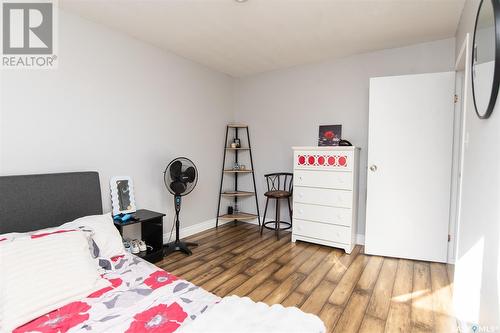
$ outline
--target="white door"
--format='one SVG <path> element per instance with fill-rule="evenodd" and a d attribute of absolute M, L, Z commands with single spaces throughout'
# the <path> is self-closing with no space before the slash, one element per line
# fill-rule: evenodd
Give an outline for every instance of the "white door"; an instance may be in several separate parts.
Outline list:
<path fill-rule="evenodd" d="M 374 78 L 370 80 L 368 169 L 367 190 L 367 214 L 365 244 L 365 252 L 370 254 L 439 262 L 446 262 L 449 218 L 452 155 L 453 123 L 455 72 L 447 72 L 403 76 Z"/>

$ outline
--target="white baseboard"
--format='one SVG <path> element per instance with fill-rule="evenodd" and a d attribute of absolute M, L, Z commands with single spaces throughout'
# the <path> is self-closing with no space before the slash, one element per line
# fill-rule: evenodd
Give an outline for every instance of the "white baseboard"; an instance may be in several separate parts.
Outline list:
<path fill-rule="evenodd" d="M 214 218 L 188 227 L 180 228 L 180 238 L 184 238 L 210 229 L 215 227 L 216 223 L 216 219 Z M 365 236 L 362 234 L 356 234 L 356 243 L 360 245 L 364 245 L 365 241 Z M 165 233 L 163 236 L 163 242 L 166 243 L 169 241 L 170 233 Z M 256 225 L 258 224 L 257 218 L 256 220 L 242 221 L 243 222 L 248 223 Z M 220 226 L 233 221 L 219 221 Z M 173 230 L 171 240 L 175 239 L 175 230 Z M 271 219 L 266 219 L 267 221 L 271 221 Z"/>
<path fill-rule="evenodd" d="M 185 227 L 180 229 L 180 238 L 184 238 L 210 229 L 216 227 L 216 219 L 214 218 L 191 226 Z M 168 242 L 170 236 L 170 232 L 168 232 L 163 234 L 163 242 L 166 243 Z M 172 234 L 170 241 L 175 240 L 175 229 L 173 229 Z M 232 221 L 219 221 L 219 227 L 227 223 Z"/>
<path fill-rule="evenodd" d="M 473 332 L 472 328 L 472 324 L 468 324 L 467 322 L 457 318 L 458 333 L 459 332 Z M 476 328 L 476 331 L 481 332 L 483 332 L 483 330 L 477 330 Z M 485 329 L 484 332 L 487 332 Z M 494 332 L 493 330 L 492 332 Z"/>
<path fill-rule="evenodd" d="M 242 221 L 243 222 L 251 224 L 257 225 L 259 224 L 257 219 L 252 220 Z M 267 220 L 270 221 L 270 219 Z"/>
<path fill-rule="evenodd" d="M 365 235 L 363 234 L 357 234 L 356 237 L 356 244 L 363 245 L 365 244 Z"/>

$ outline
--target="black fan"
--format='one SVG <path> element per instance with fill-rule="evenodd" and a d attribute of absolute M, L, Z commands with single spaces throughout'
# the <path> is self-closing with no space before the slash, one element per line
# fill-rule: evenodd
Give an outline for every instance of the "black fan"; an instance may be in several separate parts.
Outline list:
<path fill-rule="evenodd" d="M 196 167 L 192 161 L 184 157 L 179 157 L 170 162 L 164 172 L 164 181 L 167 188 L 174 196 L 175 210 L 176 214 L 175 218 L 176 238 L 174 242 L 171 242 L 165 245 L 164 254 L 165 256 L 175 251 L 181 251 L 191 256 L 192 253 L 188 246 L 196 246 L 199 244 L 187 242 L 181 242 L 179 238 L 179 230 L 180 226 L 179 215 L 181 207 L 181 197 L 190 193 L 196 185 L 198 178 L 198 173 Z"/>

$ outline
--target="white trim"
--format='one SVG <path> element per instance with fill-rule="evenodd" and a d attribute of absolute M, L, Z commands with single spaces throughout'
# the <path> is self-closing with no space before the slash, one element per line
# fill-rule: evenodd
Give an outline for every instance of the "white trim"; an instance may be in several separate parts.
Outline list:
<path fill-rule="evenodd" d="M 356 244 L 365 246 L 365 235 L 363 234 L 356 234 Z M 253 219 L 255 220 L 246 221 L 244 222 L 257 225 L 258 224 L 257 219 Z M 267 221 L 272 221 L 272 219 L 270 218 L 268 219 L 265 220 Z"/>
<path fill-rule="evenodd" d="M 464 332 L 473 331 L 468 323 L 458 318 L 457 319 L 458 332 Z"/>
<path fill-rule="evenodd" d="M 365 245 L 365 235 L 363 234 L 356 234 L 356 244 L 361 245 Z"/>
<path fill-rule="evenodd" d="M 450 241 L 448 245 L 447 264 L 455 264 L 457 251 L 460 228 L 462 198 L 461 193 L 462 184 L 461 173 L 463 172 L 464 160 L 464 154 L 468 139 L 467 140 L 466 124 L 467 106 L 468 100 L 467 96 L 469 87 L 468 83 L 470 74 L 470 58 L 471 52 L 470 47 L 470 36 L 467 32 L 456 60 L 455 71 L 464 71 L 464 76 L 462 82 L 462 95 L 461 108 L 462 123 L 460 124 L 461 136 L 461 142 L 457 142 L 460 146 L 460 154 L 458 157 L 458 161 L 453 161 L 458 164 L 452 167 L 459 169 L 456 175 L 452 175 L 452 182 L 456 184 L 456 188 L 450 188 L 450 214 L 449 227 Z M 452 198 L 456 199 L 452 202 Z M 462 63 L 464 67 L 462 68 Z"/>
<path fill-rule="evenodd" d="M 464 61 L 464 70 L 467 65 L 465 61 L 465 58 L 461 58 L 464 56 L 464 52 L 466 54 L 468 54 L 469 48 L 468 42 L 469 40 L 469 35 L 467 32 L 466 36 L 463 41 L 458 55 L 456 59 L 455 66 L 455 71 L 460 71 L 462 70 L 461 65 L 463 59 Z"/>
<path fill-rule="evenodd" d="M 184 238 L 210 229 L 215 227 L 216 223 L 216 219 L 214 218 L 197 224 L 183 228 L 181 228 L 180 233 L 180 238 Z M 364 245 L 365 239 L 365 235 L 361 234 L 356 234 L 356 243 L 360 245 Z M 163 242 L 166 243 L 168 242 L 170 234 L 169 232 L 163 234 Z M 257 219 L 246 221 L 240 221 L 242 222 L 251 224 L 258 225 Z M 233 221 L 220 221 L 219 224 L 221 226 L 228 223 L 230 223 Z M 175 229 L 172 233 L 172 237 L 170 240 L 171 242 L 175 237 L 174 235 Z M 271 221 L 271 219 L 266 219 L 267 221 Z"/>
<path fill-rule="evenodd" d="M 252 219 L 254 220 L 241 221 L 243 222 L 251 224 L 257 225 L 259 224 L 257 219 Z M 266 223 L 268 221 L 271 221 L 271 219 L 266 219 Z"/>
<path fill-rule="evenodd" d="M 210 229 L 216 227 L 216 220 L 214 217 L 213 219 L 207 220 L 203 222 L 190 226 L 186 227 L 180 229 L 180 238 L 184 238 Z M 163 242 L 166 243 L 168 242 L 170 235 L 170 231 L 163 234 Z M 227 223 L 232 221 L 219 221 L 219 227 Z M 170 240 L 172 242 L 175 238 L 175 230 L 172 231 L 172 236 Z"/>

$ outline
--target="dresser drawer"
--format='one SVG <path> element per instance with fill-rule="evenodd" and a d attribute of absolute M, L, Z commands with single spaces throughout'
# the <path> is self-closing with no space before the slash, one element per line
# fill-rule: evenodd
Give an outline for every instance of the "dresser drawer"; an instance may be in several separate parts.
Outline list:
<path fill-rule="evenodd" d="M 293 233 L 297 235 L 336 242 L 345 244 L 349 244 L 351 241 L 351 228 L 347 227 L 302 220 L 294 218 L 293 221 Z"/>
<path fill-rule="evenodd" d="M 294 186 L 303 186 L 325 188 L 351 190 L 353 185 L 352 172 L 328 171 L 302 170 L 294 170 Z"/>
<path fill-rule="evenodd" d="M 350 208 L 352 207 L 352 197 L 353 193 L 352 191 L 340 190 L 327 189 L 307 187 L 296 186 L 294 189 L 294 203 L 300 203 L 322 205 L 335 207 Z"/>
<path fill-rule="evenodd" d="M 352 224 L 352 210 L 347 208 L 340 208 L 327 206 L 323 206 L 299 203 L 298 202 L 294 204 L 293 214 L 297 219 L 307 220 L 321 222 L 329 224 L 341 225 L 350 227 Z"/>
<path fill-rule="evenodd" d="M 298 151 L 300 150 L 294 152 L 294 168 L 320 170 L 328 170 L 351 171 L 353 170 L 354 162 L 354 152 L 349 150 L 343 151 L 339 150 L 333 151 Z"/>

